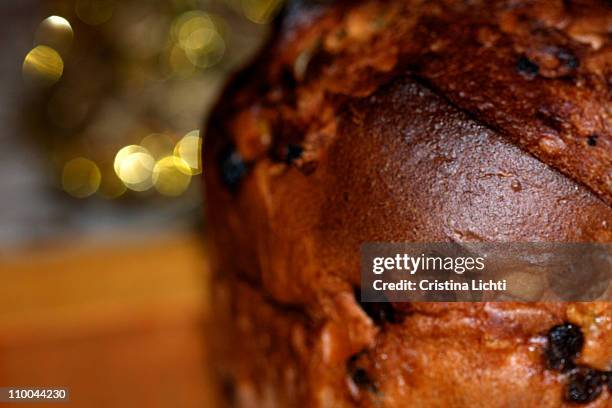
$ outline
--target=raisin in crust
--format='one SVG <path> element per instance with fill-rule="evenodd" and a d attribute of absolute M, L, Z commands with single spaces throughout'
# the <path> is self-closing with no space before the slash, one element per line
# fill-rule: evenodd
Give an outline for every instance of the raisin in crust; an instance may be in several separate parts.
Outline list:
<path fill-rule="evenodd" d="M 382 407 L 437 407 L 582 406 L 603 407 L 612 404 L 608 380 L 612 364 L 612 305 L 608 303 L 406 303 L 363 308 L 354 294 L 359 284 L 359 245 L 366 241 L 512 241 L 612 242 L 612 137 L 610 115 L 611 46 L 609 36 L 612 12 L 608 1 L 355 1 L 290 5 L 273 38 L 254 65 L 234 78 L 214 112 L 208 127 L 204 162 L 215 281 L 216 328 L 214 342 L 217 371 L 229 399 L 237 406 Z"/>

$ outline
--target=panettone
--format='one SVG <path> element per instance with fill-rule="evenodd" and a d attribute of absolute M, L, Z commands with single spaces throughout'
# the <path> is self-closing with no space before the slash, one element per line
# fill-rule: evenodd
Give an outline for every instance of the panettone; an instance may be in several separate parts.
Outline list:
<path fill-rule="evenodd" d="M 581 403 L 593 407 L 612 407 L 612 303 L 360 303 L 359 247 L 362 242 L 476 242 L 612 242 L 612 4 L 602 0 L 529 1 L 370 0 L 327 2 L 289 2 L 271 40 L 254 63 L 232 80 L 208 123 L 204 156 L 207 206 L 213 250 L 215 318 L 213 343 L 217 374 L 228 401 L 240 407 L 555 407 Z"/>

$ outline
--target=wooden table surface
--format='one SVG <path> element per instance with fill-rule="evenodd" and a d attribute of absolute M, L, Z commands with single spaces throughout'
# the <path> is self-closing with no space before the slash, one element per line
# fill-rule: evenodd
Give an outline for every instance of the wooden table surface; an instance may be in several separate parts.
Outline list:
<path fill-rule="evenodd" d="M 123 237 L 110 242 L 103 240 L 74 240 L 10 252 L 0 250 L 0 386 L 18 386 L 69 387 L 71 402 L 62 404 L 45 404 L 41 406 L 108 407 L 213 407 L 215 399 L 210 390 L 205 351 L 206 332 L 204 326 L 209 308 L 207 301 L 207 271 L 203 240 L 196 235 L 179 233 L 142 234 L 149 237 Z M 34 406 L 30 404 L 9 404 L 18 407 Z"/>

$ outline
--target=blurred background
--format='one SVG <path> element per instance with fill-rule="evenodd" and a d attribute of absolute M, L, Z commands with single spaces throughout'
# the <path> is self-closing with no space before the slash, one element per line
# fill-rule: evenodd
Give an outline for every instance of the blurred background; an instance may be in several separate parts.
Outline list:
<path fill-rule="evenodd" d="M 270 31 L 269 24 L 282 7 L 281 0 L 22 0 L 1 2 L 0 117 L 0 310 L 0 386 L 69 387 L 72 406 L 191 407 L 213 406 L 214 396 L 207 385 L 205 348 L 207 304 L 207 277 L 200 152 L 207 136 L 201 129 L 229 74 L 251 60 Z"/>

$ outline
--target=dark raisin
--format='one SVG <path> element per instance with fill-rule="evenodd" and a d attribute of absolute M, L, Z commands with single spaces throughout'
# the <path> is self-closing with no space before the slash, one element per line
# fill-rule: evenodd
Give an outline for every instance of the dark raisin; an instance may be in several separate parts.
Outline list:
<path fill-rule="evenodd" d="M 602 375 L 598 372 L 592 369 L 581 367 L 570 375 L 568 387 L 567 385 L 565 396 L 568 401 L 580 403 L 587 403 L 596 399 L 602 393 Z"/>
<path fill-rule="evenodd" d="M 358 366 L 357 363 L 358 358 L 363 354 L 359 353 L 350 358 L 347 363 L 347 370 L 352 380 L 357 387 L 373 392 L 377 390 L 376 386 L 366 370 L 363 368 Z"/>
<path fill-rule="evenodd" d="M 570 323 L 565 323 L 553 327 L 548 334 L 548 347 L 546 351 L 546 356 L 550 367 L 557 370 L 564 371 L 573 367 L 573 360 L 583 347 L 584 340 L 582 332 L 580 328 Z"/>
<path fill-rule="evenodd" d="M 297 87 L 297 83 L 295 79 L 291 70 L 286 67 L 281 71 L 280 81 L 284 88 L 290 89 L 294 89 Z"/>
<path fill-rule="evenodd" d="M 236 191 L 236 190 L 247 171 L 247 166 L 239 152 L 232 145 L 221 152 L 219 160 L 220 171 L 222 180 L 230 191 Z"/>
<path fill-rule="evenodd" d="M 371 302 L 362 302 L 360 299 L 360 289 L 355 289 L 355 298 L 358 300 L 359 304 L 364 311 L 377 325 L 381 325 L 385 323 L 399 323 L 401 320 L 399 316 L 395 311 L 392 304 L 382 295 L 378 294 L 381 301 Z"/>
<path fill-rule="evenodd" d="M 269 93 L 268 96 L 273 96 L 271 99 L 273 102 L 282 101 L 291 107 L 296 107 L 296 94 L 295 90 L 297 87 L 297 83 L 293 76 L 293 73 L 288 69 L 286 68 L 282 70 L 280 78 L 277 87 L 274 92 Z"/>
<path fill-rule="evenodd" d="M 318 161 L 308 161 L 300 165 L 299 170 L 305 175 L 309 175 L 313 173 L 316 169 L 318 165 Z"/>
<path fill-rule="evenodd" d="M 571 52 L 561 48 L 557 50 L 555 55 L 558 60 L 562 64 L 567 68 L 572 70 L 578 68 L 580 64 L 580 62 L 576 56 Z"/>
<path fill-rule="evenodd" d="M 302 156 L 303 151 L 303 147 L 299 145 L 295 144 L 288 144 L 285 149 L 285 154 L 284 161 L 288 164 L 290 164 L 295 160 Z"/>
<path fill-rule="evenodd" d="M 232 405 L 235 400 L 236 392 L 236 388 L 235 383 L 233 379 L 222 375 L 218 376 L 221 380 L 220 383 L 221 389 L 221 393 L 225 400 Z"/>
<path fill-rule="evenodd" d="M 361 368 L 357 368 L 352 374 L 352 378 L 356 385 L 361 386 L 359 387 L 369 386 L 373 383 L 365 369 Z"/>
<path fill-rule="evenodd" d="M 603 380 L 607 385 L 608 389 L 612 392 L 612 371 L 607 371 L 602 374 L 602 378 Z"/>
<path fill-rule="evenodd" d="M 516 66 L 518 71 L 522 74 L 530 78 L 535 77 L 539 72 L 539 66 L 531 61 L 525 56 L 521 56 L 518 60 Z"/>
<path fill-rule="evenodd" d="M 589 136 L 588 135 L 587 142 L 590 147 L 591 146 L 596 146 L 597 144 L 598 135 L 593 134 Z"/>

